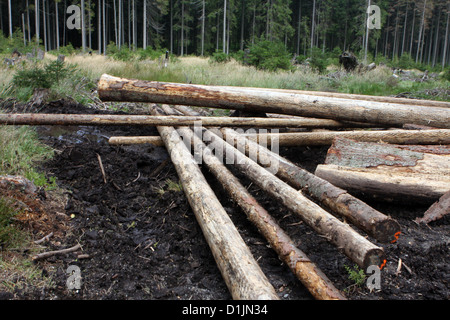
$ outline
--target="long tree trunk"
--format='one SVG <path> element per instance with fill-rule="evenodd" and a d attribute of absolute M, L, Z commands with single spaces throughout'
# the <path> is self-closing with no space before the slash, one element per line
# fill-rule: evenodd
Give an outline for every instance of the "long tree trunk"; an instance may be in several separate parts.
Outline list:
<path fill-rule="evenodd" d="M 222 206 L 187 148 L 176 131 L 173 127 L 157 127 L 174 164 L 189 203 L 194 213 L 221 273 L 233 298 L 241 300 L 275 300 L 279 299 L 273 287 L 265 276 L 242 239 L 238 231 Z M 156 115 L 157 111 L 153 108 L 152 113 Z"/>
<path fill-rule="evenodd" d="M 114 23 L 114 27 L 115 43 L 117 47 L 118 45 L 118 30 L 117 17 L 116 0 L 113 1 L 113 5 Z"/>
<path fill-rule="evenodd" d="M 410 44 L 409 53 L 412 58 L 413 51 L 414 37 L 415 17 L 416 19 L 415 5 L 413 2 L 414 7 L 412 11 L 413 17 L 413 19 L 411 29 Z"/>
<path fill-rule="evenodd" d="M 406 5 L 405 12 L 405 16 L 403 28 L 402 46 L 401 53 L 401 57 L 404 54 L 405 48 L 406 33 L 407 27 L 408 8 L 408 2 Z"/>
<path fill-rule="evenodd" d="M 315 26 L 315 22 L 316 4 L 316 0 L 314 0 L 313 3 L 312 23 L 311 26 L 311 55 L 312 53 L 312 49 L 314 45 L 314 40 Z"/>
<path fill-rule="evenodd" d="M 31 43 L 31 28 L 30 21 L 29 4 L 29 0 L 27 0 L 26 3 L 26 7 L 27 23 L 28 40 L 29 43 Z"/>
<path fill-rule="evenodd" d="M 444 69 L 446 64 L 447 49 L 448 45 L 449 31 L 450 13 L 450 5 L 448 5 L 447 10 L 447 16 L 446 31 L 444 39 L 444 44 L 442 58 L 442 69 Z"/>
<path fill-rule="evenodd" d="M 102 20 L 103 26 L 103 53 L 106 57 L 107 46 L 106 31 L 106 0 L 103 0 L 102 14 L 103 22 Z"/>
<path fill-rule="evenodd" d="M 122 0 L 118 0 L 118 48 L 120 51 L 122 43 L 122 39 L 123 33 L 122 35 L 123 21 L 123 9 Z"/>
<path fill-rule="evenodd" d="M 300 54 L 300 50 L 301 34 L 301 9 L 302 1 L 300 0 L 298 6 L 299 4 L 298 17 L 298 21 L 297 38 L 297 45 L 296 52 L 298 56 Z M 345 46 L 344 49 L 345 51 Z"/>
<path fill-rule="evenodd" d="M 40 27 L 39 18 L 40 17 L 39 12 L 39 0 L 35 0 L 35 17 L 36 39 L 37 45 L 39 45 L 39 41 L 40 37 L 39 32 Z"/>
<path fill-rule="evenodd" d="M 240 182 L 225 166 L 219 159 L 215 157 L 209 148 L 207 148 L 200 138 L 195 135 L 190 128 L 177 129 L 181 136 L 190 141 L 195 150 L 201 150 L 204 162 L 233 199 L 243 210 L 246 214 L 249 220 L 257 227 L 259 231 L 268 241 L 271 247 L 276 251 L 280 258 L 292 271 L 316 299 L 325 300 L 345 300 L 345 297 L 335 288 L 331 282 L 305 254 L 297 248 L 293 242 L 270 215 L 256 200 Z"/>
<path fill-rule="evenodd" d="M 58 52 L 60 48 L 60 41 L 59 24 L 59 17 L 58 2 L 55 2 L 55 12 L 56 30 L 56 45 Z"/>
<path fill-rule="evenodd" d="M 143 49 L 145 50 L 147 46 L 147 1 L 145 0 L 143 2 Z"/>
<path fill-rule="evenodd" d="M 81 0 L 81 28 L 82 46 L 82 51 L 85 52 L 86 52 L 86 28 L 85 9 L 85 0 Z"/>
<path fill-rule="evenodd" d="M 46 14 L 46 0 L 43 0 L 43 25 L 44 31 L 43 29 L 44 43 L 44 48 L 47 53 L 48 50 L 47 35 L 47 31 Z"/>
<path fill-rule="evenodd" d="M 169 83 L 136 80 L 132 80 L 103 75 L 98 84 L 98 91 L 101 99 L 111 101 L 126 101 L 192 105 L 206 107 L 276 113 L 340 120 L 374 123 L 396 126 L 402 126 L 407 123 L 431 126 L 438 128 L 450 128 L 450 109 L 446 108 L 411 106 L 396 104 L 389 104 L 377 102 L 323 97 L 280 92 L 249 89 L 238 87 L 227 87 Z"/>
<path fill-rule="evenodd" d="M 366 232 L 379 241 L 386 243 L 396 241 L 400 232 L 400 226 L 396 221 L 369 206 L 365 203 L 349 194 L 345 191 L 297 166 L 286 159 L 279 156 L 277 152 L 269 151 L 266 146 L 257 144 L 251 139 L 242 135 L 231 129 L 223 128 L 222 132 L 226 138 L 226 141 L 237 147 L 245 149 L 245 153 L 254 157 L 263 166 L 273 170 L 278 177 L 296 189 L 300 189 L 307 193 L 313 198 L 331 209 L 332 211 L 350 221 L 359 228 Z"/>
<path fill-rule="evenodd" d="M 13 27 L 12 20 L 12 13 L 11 0 L 8 0 L 8 8 L 9 24 L 9 36 L 12 40 L 13 36 L 13 29 L 12 25 Z"/>
<path fill-rule="evenodd" d="M 133 38 L 133 50 L 136 50 L 137 48 L 137 28 L 136 9 L 136 5 L 135 0 L 132 0 L 132 20 Z"/>
<path fill-rule="evenodd" d="M 223 23 L 223 52 L 226 53 L 226 37 L 227 15 L 227 0 L 224 0 L 224 6 Z"/>
<path fill-rule="evenodd" d="M 423 9 L 421 22 L 419 30 L 418 44 L 417 46 L 416 57 L 415 62 L 418 63 L 419 59 L 419 54 L 420 54 L 422 50 L 421 49 L 423 45 L 423 40 L 422 40 L 424 32 L 425 13 L 427 0 L 425 0 Z"/>
<path fill-rule="evenodd" d="M 342 222 L 310 200 L 300 192 L 275 176 L 239 151 L 233 146 L 227 143 L 217 135 L 206 129 L 203 133 L 203 141 L 211 141 L 215 151 L 227 157 L 227 160 L 232 159 L 235 166 L 258 186 L 277 200 L 298 216 L 309 226 L 317 232 L 328 239 L 331 243 L 341 249 L 350 259 L 361 267 L 365 269 L 369 266 L 374 265 L 382 267 L 385 262 L 383 249 L 373 244 L 354 230 L 347 224 Z"/>
<path fill-rule="evenodd" d="M 174 54 L 173 53 L 173 0 L 170 0 L 170 53 Z"/>
<path fill-rule="evenodd" d="M 25 19 L 25 15 L 26 14 L 22 13 L 22 25 L 23 35 L 24 45 L 26 48 L 26 30 Z"/>
<path fill-rule="evenodd" d="M 436 32 L 435 36 L 433 52 L 432 64 L 433 68 L 436 64 L 436 61 L 437 53 L 439 46 L 439 39 L 440 21 L 441 11 L 443 10 L 439 10 L 439 17 L 436 24 Z"/>

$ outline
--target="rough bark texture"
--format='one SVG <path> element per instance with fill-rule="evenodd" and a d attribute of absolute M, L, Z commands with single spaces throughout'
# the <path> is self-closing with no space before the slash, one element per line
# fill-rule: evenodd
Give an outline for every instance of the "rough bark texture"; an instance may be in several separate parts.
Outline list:
<path fill-rule="evenodd" d="M 276 141 L 283 146 L 302 146 L 325 145 L 331 145 L 336 137 L 351 139 L 366 142 L 381 142 L 399 144 L 430 144 L 450 144 L 450 130 L 446 129 L 439 129 L 437 130 L 397 130 L 375 131 L 356 131 L 308 132 L 286 133 L 272 134 L 270 133 L 257 135 L 257 141 L 261 140 L 270 145 L 271 141 Z"/>
<path fill-rule="evenodd" d="M 233 298 L 239 300 L 279 299 L 274 289 L 261 270 L 242 239 L 234 225 L 223 208 L 186 147 L 173 127 L 159 127 L 158 129 L 174 164 L 186 195 L 200 225 L 218 266 Z"/>
<path fill-rule="evenodd" d="M 210 145 L 216 150 L 222 150 L 227 159 L 228 164 L 231 156 L 233 160 L 233 164 L 238 168 L 256 184 L 262 189 L 279 201 L 296 214 L 312 228 L 317 232 L 325 237 L 332 243 L 343 251 L 347 256 L 361 267 L 366 268 L 371 265 L 383 266 L 384 261 L 384 253 L 383 249 L 373 244 L 352 229 L 349 225 L 342 222 L 303 195 L 303 194 L 273 175 L 268 171 L 224 141 L 217 135 L 208 130 L 202 133 L 204 141 L 212 141 Z"/>
<path fill-rule="evenodd" d="M 400 234 L 400 226 L 396 221 L 376 210 L 357 198 L 351 195 L 346 191 L 315 175 L 295 165 L 284 158 L 262 146 L 258 145 L 231 129 L 221 129 L 227 141 L 235 145 L 241 145 L 247 154 L 252 153 L 257 155 L 258 162 L 267 166 L 275 168 L 274 163 L 276 163 L 276 170 L 275 174 L 295 188 L 301 189 L 315 199 L 321 202 L 337 214 L 345 218 L 380 242 L 396 242 Z"/>
<path fill-rule="evenodd" d="M 278 118 L 258 118 L 236 117 L 211 117 L 189 116 L 156 116 L 134 115 L 96 115 L 64 114 L 36 114 L 0 114 L 0 124 L 11 125 L 134 125 L 163 126 L 189 126 L 201 123 L 202 126 L 262 127 L 296 127 L 309 128 L 338 127 L 343 125 L 333 120 L 312 119 Z"/>
<path fill-rule="evenodd" d="M 288 235 L 284 232 L 270 215 L 256 200 L 231 172 L 230 172 L 220 160 L 214 156 L 211 150 L 207 148 L 201 140 L 188 128 L 177 129 L 179 133 L 190 141 L 195 150 L 200 150 L 203 155 L 202 160 L 234 200 L 243 210 L 246 214 L 249 220 L 257 227 L 259 231 L 268 241 L 271 247 L 276 251 L 280 258 L 291 270 L 315 298 L 321 300 L 343 300 L 347 299 L 343 295 L 331 282 L 315 264 L 299 249 L 295 245 Z"/>
<path fill-rule="evenodd" d="M 168 83 L 126 79 L 103 75 L 98 83 L 98 90 L 100 98 L 105 101 L 123 101 L 146 102 L 189 105 L 204 107 L 234 109 L 238 110 L 286 114 L 329 119 L 376 123 L 394 126 L 401 126 L 406 123 L 427 125 L 439 128 L 450 128 L 450 108 L 412 106 L 408 105 L 355 100 L 351 99 L 332 98 L 280 92 L 233 87 L 226 87 Z"/>
<path fill-rule="evenodd" d="M 417 218 L 415 221 L 418 223 L 424 223 L 426 224 L 433 221 L 437 220 L 450 213 L 450 191 L 445 194 L 435 203 L 427 210 L 422 218 Z"/>
<path fill-rule="evenodd" d="M 339 138 L 335 140 L 328 152 L 325 164 L 317 167 L 315 174 L 320 177 L 340 187 L 356 193 L 364 193 L 392 200 L 425 201 L 434 202 L 450 189 L 450 155 L 441 148 L 396 146 L 384 144 L 368 143 Z M 432 153 L 434 149 L 438 150 L 439 155 Z"/>

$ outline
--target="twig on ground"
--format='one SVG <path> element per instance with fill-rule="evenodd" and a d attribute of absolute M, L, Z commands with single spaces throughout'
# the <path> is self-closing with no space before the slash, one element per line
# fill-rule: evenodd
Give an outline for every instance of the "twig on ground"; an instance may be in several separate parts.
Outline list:
<path fill-rule="evenodd" d="M 41 253 L 42 254 L 38 254 L 32 257 L 32 260 L 35 261 L 41 259 L 47 258 L 51 256 L 59 254 L 63 254 L 73 252 L 78 250 L 81 249 L 81 245 L 79 244 L 76 245 L 70 248 L 59 250 Z"/>

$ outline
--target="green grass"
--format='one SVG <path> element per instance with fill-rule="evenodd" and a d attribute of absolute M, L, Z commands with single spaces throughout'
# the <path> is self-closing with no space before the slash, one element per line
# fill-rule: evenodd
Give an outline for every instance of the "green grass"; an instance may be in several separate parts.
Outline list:
<path fill-rule="evenodd" d="M 0 175 L 21 175 L 33 182 L 37 187 L 54 187 L 56 181 L 47 179 L 45 174 L 36 169 L 36 165 L 45 160 L 50 159 L 53 155 L 53 149 L 38 141 L 37 133 L 31 127 L 23 126 L 19 127 L 5 126 L 0 126 Z"/>

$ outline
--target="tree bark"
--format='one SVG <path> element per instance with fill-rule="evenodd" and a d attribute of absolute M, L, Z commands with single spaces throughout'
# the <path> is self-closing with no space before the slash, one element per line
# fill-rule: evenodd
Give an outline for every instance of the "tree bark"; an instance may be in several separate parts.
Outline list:
<path fill-rule="evenodd" d="M 203 136 L 203 141 L 212 141 L 215 150 L 220 152 L 227 157 L 227 164 L 229 159 L 228 157 L 232 157 L 233 164 L 256 184 L 296 214 L 314 230 L 325 237 L 333 244 L 342 250 L 349 258 L 360 266 L 365 269 L 371 265 L 383 266 L 384 262 L 384 252 L 382 248 L 376 246 L 363 237 L 352 229 L 349 225 L 342 222 L 313 202 L 307 198 L 301 193 L 273 175 L 268 171 L 224 141 L 218 136 L 207 129 Z"/>
<path fill-rule="evenodd" d="M 248 249 L 231 220 L 223 208 L 195 162 L 174 128 L 160 126 L 158 129 L 174 164 L 188 200 L 206 239 L 212 251 L 213 255 L 233 298 L 246 300 L 279 299 L 274 289 L 261 270 Z"/>
<path fill-rule="evenodd" d="M 333 184 L 356 194 L 365 194 L 396 201 L 435 201 L 450 189 L 450 154 L 444 150 L 436 147 L 437 152 L 431 148 L 411 146 L 395 146 L 384 144 L 369 143 L 337 138 L 329 150 L 325 163 L 317 167 L 315 174 Z"/>
<path fill-rule="evenodd" d="M 274 127 L 296 127 L 309 128 L 338 127 L 343 125 L 338 122 L 330 120 L 312 119 L 280 118 L 258 118 L 236 117 L 211 117 L 189 116 L 156 116 L 134 115 L 102 115 L 80 114 L 36 114 L 0 114 L 0 124 L 11 125 L 138 125 L 156 126 L 160 125 L 167 126 L 190 126 L 198 124 L 204 126 L 221 126 L 244 127 Z"/>
<path fill-rule="evenodd" d="M 346 299 L 342 294 L 313 262 L 302 251 L 298 249 L 290 238 L 270 215 L 257 201 L 239 181 L 212 152 L 189 128 L 182 128 L 177 130 L 182 136 L 190 141 L 195 150 L 199 150 L 203 156 L 203 161 L 233 199 L 243 210 L 246 214 L 249 220 L 257 227 L 259 231 L 267 240 L 272 248 L 276 251 L 280 258 L 291 270 L 301 282 L 316 299 L 321 300 L 344 300 Z"/>
<path fill-rule="evenodd" d="M 407 123 L 427 125 L 439 128 L 450 128 L 450 109 L 433 107 L 423 107 L 365 101 L 321 97 L 261 90 L 249 90 L 245 88 L 233 87 L 228 87 L 167 83 L 137 80 L 131 80 L 103 75 L 98 83 L 98 90 L 100 98 L 105 101 L 126 101 L 194 105 L 202 107 L 220 108 L 285 114 L 341 120 L 375 123 L 394 126 L 400 126 Z"/>
<path fill-rule="evenodd" d="M 436 145 L 443 144 L 450 144 L 450 129 L 438 129 L 436 130 L 394 130 L 372 131 L 334 131 L 312 132 L 276 133 L 261 133 L 253 135 L 246 135 L 256 141 L 261 141 L 269 146 L 273 140 L 281 146 L 310 146 L 331 145 L 335 138 L 344 138 L 356 140 L 363 142 L 381 142 L 395 144 L 409 144 L 413 145 L 422 144 Z"/>
<path fill-rule="evenodd" d="M 422 99 L 402 98 L 382 96 L 377 96 L 356 94 L 352 94 L 332 92 L 313 91 L 301 90 L 278 89 L 268 88 L 258 88 L 248 87 L 244 89 L 259 91 L 270 91 L 283 93 L 300 94 L 313 96 L 317 96 L 333 98 L 337 98 L 359 100 L 379 102 L 398 104 L 404 104 L 409 105 L 420 106 L 443 107 L 450 108 L 450 102 L 443 101 L 427 100 Z M 227 85 L 222 87 L 227 88 Z"/>
<path fill-rule="evenodd" d="M 347 191 L 335 186 L 327 181 L 316 176 L 305 170 L 300 168 L 284 158 L 262 146 L 256 144 L 252 141 L 240 135 L 231 129 L 221 129 L 227 141 L 233 145 L 239 146 L 240 149 L 244 149 L 247 154 L 253 154 L 253 157 L 257 158 L 259 163 L 271 169 L 276 169 L 276 175 L 291 186 L 297 189 L 301 189 L 312 197 L 332 210 L 332 211 L 350 221 L 356 226 L 370 235 L 379 241 L 385 243 L 397 241 L 400 231 L 400 226 L 396 221 L 369 206 L 365 203 L 349 194 Z"/>
<path fill-rule="evenodd" d="M 446 193 L 435 203 L 425 212 L 424 216 L 415 220 L 418 223 L 423 223 L 427 224 L 433 221 L 435 221 L 450 213 L 450 191 Z"/>

